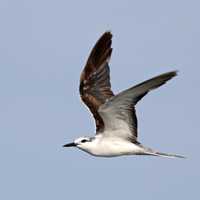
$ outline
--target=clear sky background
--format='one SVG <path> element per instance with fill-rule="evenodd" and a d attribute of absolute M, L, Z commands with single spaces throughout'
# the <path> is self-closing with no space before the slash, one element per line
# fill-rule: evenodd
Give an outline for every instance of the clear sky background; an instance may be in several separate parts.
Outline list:
<path fill-rule="evenodd" d="M 0 0 L 0 199 L 7 200 L 26 200 L 85 199 L 89 200 L 116 199 L 144 199 L 157 200 L 182 199 L 199 199 L 200 167 L 199 149 L 200 143 L 199 121 L 200 81 L 200 27 L 199 23 L 200 15 L 199 9 L 200 5 L 199 1 L 168 0 L 136 1 L 109 1 L 103 0 L 99 1 L 37 0 Z M 188 159 L 173 159 L 135 156 L 112 158 L 96 158 L 76 149 L 63 149 L 62 145 L 80 136 L 94 134 L 94 125 L 92 117 L 84 105 L 80 103 L 78 88 L 80 73 L 95 42 L 105 30 L 111 30 L 113 34 L 113 52 L 110 65 L 112 85 L 115 93 L 161 73 L 173 70 L 179 70 L 179 76 L 160 88 L 151 92 L 137 105 L 137 111 L 139 123 L 139 141 L 146 145 L 164 152 L 175 153 L 186 155 Z"/>

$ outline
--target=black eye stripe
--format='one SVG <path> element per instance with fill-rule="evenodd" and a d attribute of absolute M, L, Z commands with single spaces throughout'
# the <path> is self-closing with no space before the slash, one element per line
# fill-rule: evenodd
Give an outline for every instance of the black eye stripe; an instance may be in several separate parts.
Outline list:
<path fill-rule="evenodd" d="M 84 139 L 80 141 L 82 142 L 80 143 L 84 143 L 88 141 L 89 140 Z"/>

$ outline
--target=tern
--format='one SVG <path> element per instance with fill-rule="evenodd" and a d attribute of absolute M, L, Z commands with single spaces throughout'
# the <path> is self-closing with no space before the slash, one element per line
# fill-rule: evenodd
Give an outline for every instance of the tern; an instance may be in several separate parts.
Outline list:
<path fill-rule="evenodd" d="M 111 46 L 112 42 L 112 36 L 111 32 L 107 31 L 100 38 L 96 43 L 91 52 L 84 68 L 81 74 L 79 91 L 82 100 L 87 106 L 92 113 L 96 123 L 96 135 L 93 137 L 80 137 L 74 140 L 74 142 L 63 145 L 63 147 L 76 147 L 94 156 L 106 157 L 110 157 L 126 155 L 146 155 L 168 157 L 173 157 L 184 158 L 184 156 L 173 154 L 163 153 L 144 146 L 137 140 L 138 133 L 137 128 L 137 120 L 135 106 L 148 92 L 164 84 L 177 75 L 176 71 L 167 72 L 136 85 L 115 95 L 114 94 L 111 89 L 110 78 L 110 70 L 108 64 L 111 56 L 112 50 Z"/>

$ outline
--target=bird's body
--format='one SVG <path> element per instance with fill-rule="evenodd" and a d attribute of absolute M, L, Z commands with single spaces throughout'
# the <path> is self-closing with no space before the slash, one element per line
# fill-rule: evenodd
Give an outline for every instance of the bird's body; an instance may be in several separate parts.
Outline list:
<path fill-rule="evenodd" d="M 81 149 L 91 154 L 91 155 L 103 157 L 111 157 L 125 155 L 129 155 L 140 154 L 144 153 L 143 148 L 142 148 L 137 144 L 135 144 L 126 140 L 116 137 L 104 137 L 101 135 L 97 136 L 93 139 L 93 142 L 88 142 L 87 146 L 86 146 L 83 148 L 80 147 L 80 150 Z M 114 134 L 115 134 L 115 132 L 111 133 Z"/>
<path fill-rule="evenodd" d="M 85 67 L 81 75 L 80 84 L 80 94 L 82 99 L 92 113 L 96 123 L 96 135 L 93 137 L 81 137 L 77 139 L 72 143 L 64 145 L 64 147 L 68 147 L 75 146 L 84 151 L 94 156 L 109 157 L 128 155 L 147 155 L 171 157 L 184 157 L 179 155 L 162 153 L 143 146 L 137 139 L 137 120 L 135 106 L 148 92 L 164 84 L 173 77 L 177 75 L 176 71 L 165 73 L 143 82 L 124 91 L 116 95 L 115 96 L 111 89 L 109 68 L 108 63 L 110 59 L 112 51 L 111 45 L 112 41 L 112 34 L 109 32 L 105 32 L 97 42 L 90 54 Z"/>

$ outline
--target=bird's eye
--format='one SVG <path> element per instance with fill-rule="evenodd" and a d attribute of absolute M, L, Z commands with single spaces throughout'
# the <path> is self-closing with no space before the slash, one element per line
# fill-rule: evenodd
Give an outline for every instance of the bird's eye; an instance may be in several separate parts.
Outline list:
<path fill-rule="evenodd" d="M 84 143 L 88 141 L 89 140 L 84 139 L 80 141 L 82 142 L 80 143 Z"/>

